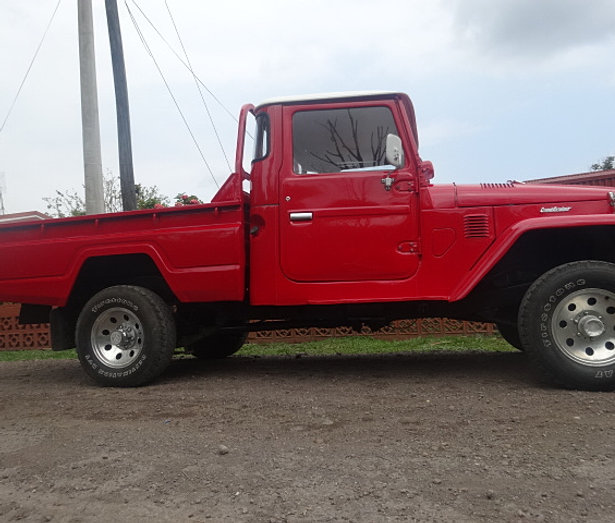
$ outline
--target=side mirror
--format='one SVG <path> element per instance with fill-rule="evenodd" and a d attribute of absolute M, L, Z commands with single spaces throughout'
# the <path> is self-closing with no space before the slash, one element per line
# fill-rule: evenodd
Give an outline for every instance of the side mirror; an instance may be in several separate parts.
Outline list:
<path fill-rule="evenodd" d="M 434 177 L 434 169 L 433 165 L 431 161 L 421 161 L 420 166 L 421 184 L 426 186 L 430 185 L 429 181 Z"/>
<path fill-rule="evenodd" d="M 395 167 L 396 169 L 401 167 L 404 163 L 404 155 L 401 138 L 394 134 L 388 134 L 386 138 L 386 144 L 385 155 L 387 163 Z"/>

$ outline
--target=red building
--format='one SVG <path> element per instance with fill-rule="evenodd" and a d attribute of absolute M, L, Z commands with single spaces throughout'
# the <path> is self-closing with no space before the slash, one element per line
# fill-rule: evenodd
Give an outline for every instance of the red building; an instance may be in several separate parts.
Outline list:
<path fill-rule="evenodd" d="M 30 212 L 25 212 L 10 214 L 6 214 L 0 215 L 0 223 L 19 222 L 31 221 L 36 220 L 41 220 L 46 219 L 51 217 L 37 211 L 28 211 Z"/>
<path fill-rule="evenodd" d="M 539 179 L 527 180 L 526 183 L 537 184 L 555 184 L 578 185 L 585 185 L 600 186 L 615 187 L 615 169 L 609 169 L 611 170 L 592 171 L 583 173 L 560 176 Z"/>

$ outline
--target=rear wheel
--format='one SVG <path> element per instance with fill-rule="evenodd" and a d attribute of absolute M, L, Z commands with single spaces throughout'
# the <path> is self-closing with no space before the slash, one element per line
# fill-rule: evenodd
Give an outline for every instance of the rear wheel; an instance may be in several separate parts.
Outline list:
<path fill-rule="evenodd" d="M 528 290 L 522 301 L 519 316 L 519 329 L 521 340 L 529 355 L 552 380 L 567 387 L 594 390 L 615 390 L 615 265 L 598 261 L 583 261 L 569 263 L 555 268 L 540 277 Z"/>
<path fill-rule="evenodd" d="M 248 333 L 244 330 L 229 330 L 227 331 L 218 331 L 200 340 L 185 347 L 186 351 L 201 359 L 219 359 L 227 357 L 237 352 L 244 344 L 247 338 Z"/>
<path fill-rule="evenodd" d="M 498 323 L 496 326 L 502 337 L 505 341 L 511 345 L 519 350 L 523 351 L 523 347 L 520 338 L 518 330 L 517 324 L 502 323 Z"/>
<path fill-rule="evenodd" d="M 170 362 L 175 346 L 175 326 L 172 311 L 158 295 L 147 289 L 133 286 L 114 286 L 103 290 L 94 296 L 84 307 L 77 322 L 77 351 L 82 366 L 88 375 L 101 385 L 110 386 L 133 386 L 140 385 L 152 380 L 164 371 Z"/>

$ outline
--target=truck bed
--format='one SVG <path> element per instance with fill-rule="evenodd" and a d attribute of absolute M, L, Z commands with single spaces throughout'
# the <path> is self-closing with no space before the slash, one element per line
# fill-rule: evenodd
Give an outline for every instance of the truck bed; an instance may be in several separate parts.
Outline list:
<path fill-rule="evenodd" d="M 243 301 L 245 290 L 245 219 L 244 202 L 237 200 L 198 205 L 18 223 L 0 224 L 0 301 L 8 301 L 57 306 L 65 305 L 74 284 L 85 262 L 91 258 L 145 255 L 151 259 L 177 299 L 183 302 L 216 301 Z"/>

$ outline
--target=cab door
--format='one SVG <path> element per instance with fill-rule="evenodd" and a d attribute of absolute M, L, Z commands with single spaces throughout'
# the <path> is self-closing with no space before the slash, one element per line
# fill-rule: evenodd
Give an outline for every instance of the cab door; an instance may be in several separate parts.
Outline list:
<path fill-rule="evenodd" d="M 419 265 L 418 225 L 418 187 L 415 167 L 405 160 L 405 165 L 396 170 L 386 162 L 385 147 L 387 134 L 401 136 L 395 101 L 380 101 L 333 104 L 315 109 L 309 106 L 284 106 L 284 159 L 280 176 L 280 266 L 285 277 L 296 282 L 347 282 L 409 279 L 417 270 Z"/>

